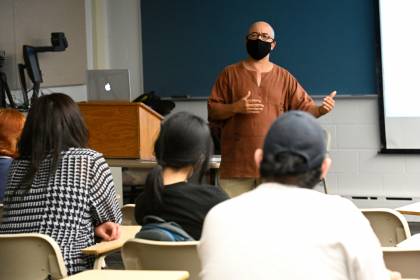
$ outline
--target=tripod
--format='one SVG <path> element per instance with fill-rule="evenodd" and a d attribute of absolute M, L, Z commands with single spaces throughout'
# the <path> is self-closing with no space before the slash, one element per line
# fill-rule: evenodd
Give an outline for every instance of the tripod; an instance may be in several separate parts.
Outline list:
<path fill-rule="evenodd" d="M 16 105 L 11 94 L 10 89 L 7 82 L 7 77 L 5 73 L 1 71 L 0 72 L 0 108 L 5 108 L 7 107 L 6 98 L 7 97 L 9 101 L 9 106 L 13 108 L 16 108 Z"/>

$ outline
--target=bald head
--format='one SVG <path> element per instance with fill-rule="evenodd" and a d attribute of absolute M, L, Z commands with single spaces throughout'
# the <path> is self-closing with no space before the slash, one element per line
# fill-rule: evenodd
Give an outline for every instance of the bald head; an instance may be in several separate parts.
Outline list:
<path fill-rule="evenodd" d="M 266 22 L 262 21 L 260 21 L 253 23 L 250 27 L 247 34 L 250 34 L 254 32 L 262 34 L 263 32 L 271 36 L 269 37 L 275 38 L 275 34 L 274 30 L 271 26 L 271 25 Z"/>

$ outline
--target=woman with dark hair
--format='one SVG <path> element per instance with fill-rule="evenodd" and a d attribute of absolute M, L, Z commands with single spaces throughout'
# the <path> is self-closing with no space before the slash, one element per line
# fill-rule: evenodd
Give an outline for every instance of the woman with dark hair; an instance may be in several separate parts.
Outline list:
<path fill-rule="evenodd" d="M 9 178 L 5 195 L 3 220 L 0 226 L 0 233 L 41 233 L 46 234 L 53 238 L 59 244 L 69 275 L 92 267 L 92 259 L 82 254 L 80 250 L 94 244 L 94 235 L 107 240 L 112 240 L 119 237 L 119 224 L 122 216 L 118 204 L 110 170 L 102 155 L 95 151 L 86 148 L 88 140 L 88 132 L 77 105 L 70 97 L 64 94 L 56 93 L 39 97 L 29 111 L 19 144 L 19 157 L 11 163 Z"/>
<path fill-rule="evenodd" d="M 10 165 L 12 161 L 18 154 L 17 144 L 21 134 L 24 124 L 25 120 L 25 116 L 20 112 L 14 109 L 10 108 L 5 108 L 0 110 L 0 202 L 4 201 L 3 200 L 5 187 L 9 170 Z"/>
<path fill-rule="evenodd" d="M 144 217 L 148 215 L 155 215 L 167 221 L 176 222 L 189 234 L 196 240 L 200 239 L 204 219 L 208 211 L 215 205 L 227 199 L 227 195 L 220 187 L 193 183 L 189 181 L 192 177 L 197 177 L 199 182 L 201 183 L 208 167 L 209 161 L 213 151 L 213 144 L 208 126 L 201 118 L 185 112 L 180 112 L 169 117 L 162 125 L 159 136 L 155 143 L 155 154 L 158 164 L 149 174 L 146 180 L 144 192 L 136 200 L 135 215 L 138 223 L 143 224 Z"/>

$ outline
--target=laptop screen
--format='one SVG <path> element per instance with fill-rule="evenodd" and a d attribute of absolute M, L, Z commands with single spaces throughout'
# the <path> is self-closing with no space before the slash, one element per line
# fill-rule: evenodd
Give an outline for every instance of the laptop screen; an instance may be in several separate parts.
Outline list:
<path fill-rule="evenodd" d="M 111 100 L 120 101 L 132 101 L 130 86 L 129 71 L 126 69 L 113 69 L 109 70 L 87 70 L 87 101 L 102 101 L 106 100 L 113 101 Z"/>

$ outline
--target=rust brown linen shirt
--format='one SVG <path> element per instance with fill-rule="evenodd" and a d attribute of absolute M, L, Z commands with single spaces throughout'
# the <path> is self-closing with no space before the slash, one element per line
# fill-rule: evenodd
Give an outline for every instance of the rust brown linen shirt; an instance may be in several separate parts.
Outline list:
<path fill-rule="evenodd" d="M 274 120 L 284 112 L 290 110 L 301 110 L 309 112 L 318 118 L 319 114 L 318 108 L 315 103 L 293 76 L 287 70 L 275 64 L 270 72 L 262 73 L 260 85 L 257 84 L 256 72 L 245 68 L 242 62 L 228 66 L 224 69 L 213 86 L 211 94 L 208 100 L 209 122 L 215 122 L 221 126 L 221 157 L 220 174 L 221 178 L 255 178 L 260 176 L 254 161 L 254 153 L 257 148 L 262 148 L 265 135 Z M 217 109 L 218 104 L 230 104 L 235 102 L 247 95 L 248 91 L 251 91 L 251 98 L 261 100 L 264 105 L 263 111 L 258 114 L 236 114 L 231 118 L 221 121 L 211 120 L 212 110 Z"/>

